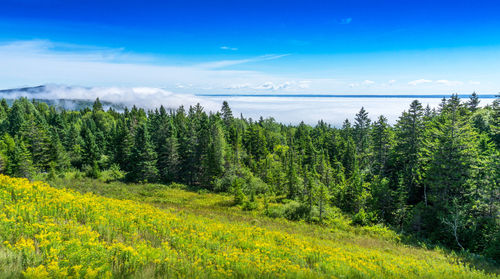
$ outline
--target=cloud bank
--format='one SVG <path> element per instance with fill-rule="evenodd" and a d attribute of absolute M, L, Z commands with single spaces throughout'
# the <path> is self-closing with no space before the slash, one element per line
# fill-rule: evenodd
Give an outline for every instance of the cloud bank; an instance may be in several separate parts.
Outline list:
<path fill-rule="evenodd" d="M 167 108 L 175 109 L 182 105 L 187 107 L 199 103 L 208 111 L 216 111 L 220 108 L 220 104 L 213 100 L 188 94 L 184 94 L 174 93 L 160 88 L 142 87 L 135 87 L 131 88 L 121 87 L 73 87 L 58 85 L 47 85 L 37 88 L 39 90 L 31 91 L 13 90 L 7 92 L 3 90 L 1 98 L 13 99 L 23 97 L 38 99 L 54 100 L 61 99 L 90 100 L 94 100 L 98 98 L 101 100 L 123 105 L 130 107 L 134 105 L 148 109 L 158 108 L 162 105 Z"/>
<path fill-rule="evenodd" d="M 235 115 L 242 115 L 255 119 L 271 117 L 282 123 L 289 124 L 297 124 L 302 121 L 312 125 L 316 124 L 320 119 L 335 126 L 341 126 L 346 117 L 352 121 L 362 106 L 368 111 L 371 119 L 375 120 L 378 115 L 383 115 L 387 117 L 390 123 L 395 123 L 403 111 L 408 109 L 409 105 L 413 99 L 409 98 L 339 98 L 317 97 L 259 97 L 237 96 L 198 96 L 190 94 L 172 92 L 161 88 L 143 87 L 74 87 L 58 85 L 47 85 L 42 87 L 38 87 L 33 90 L 21 90 L 1 91 L 2 97 L 11 99 L 21 97 L 52 100 L 67 99 L 93 100 L 98 97 L 102 100 L 131 107 L 133 105 L 148 109 L 158 108 L 162 104 L 165 108 L 175 109 L 182 105 L 186 107 L 200 103 L 205 110 L 215 112 L 219 110 L 223 101 L 228 101 Z M 438 98 L 420 98 L 424 106 L 429 105 L 435 108 L 442 100 Z M 481 105 L 491 103 L 494 99 L 482 99 Z"/>

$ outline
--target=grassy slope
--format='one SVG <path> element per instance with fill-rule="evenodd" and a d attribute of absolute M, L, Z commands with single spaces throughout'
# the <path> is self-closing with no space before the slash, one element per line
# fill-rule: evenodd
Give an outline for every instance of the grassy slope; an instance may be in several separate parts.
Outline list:
<path fill-rule="evenodd" d="M 44 274 L 63 277 L 72 275 L 76 277 L 94 275 L 101 277 L 108 275 L 142 277 L 160 276 L 179 277 L 303 277 L 340 277 L 367 278 L 371 277 L 402 278 L 486 278 L 486 274 L 452 263 L 458 259 L 453 259 L 438 251 L 432 251 L 404 246 L 397 242 L 391 233 L 381 229 L 351 227 L 341 221 L 335 229 L 266 218 L 230 206 L 232 197 L 204 193 L 200 194 L 158 185 L 127 185 L 120 183 L 107 184 L 89 180 L 69 180 L 59 179 L 51 183 L 56 187 L 72 188 L 84 194 L 66 190 L 58 190 L 43 184 L 30 184 L 26 180 L 12 179 L 0 175 L 0 271 L 0 276 L 18 275 L 25 269 L 25 275 Z M 378 231 L 383 236 L 374 236 Z"/>

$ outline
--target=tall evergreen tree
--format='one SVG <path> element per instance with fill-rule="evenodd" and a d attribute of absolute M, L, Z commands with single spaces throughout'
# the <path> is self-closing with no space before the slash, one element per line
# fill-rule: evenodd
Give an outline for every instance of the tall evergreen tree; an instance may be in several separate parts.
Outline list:
<path fill-rule="evenodd" d="M 404 112 L 396 125 L 396 143 L 395 147 L 396 165 L 395 167 L 399 173 L 396 177 L 398 182 L 400 177 L 402 180 L 400 185 L 407 188 L 403 190 L 408 193 L 408 203 L 415 204 L 424 200 L 424 191 L 422 183 L 424 153 L 423 155 L 425 125 L 423 121 L 423 109 L 421 103 L 416 100 L 411 103 L 408 112 Z"/>
<path fill-rule="evenodd" d="M 14 142 L 16 142 L 14 151 L 12 155 L 12 166 L 11 171 L 14 176 L 31 178 L 34 173 L 34 169 L 30 152 L 28 150 L 25 145 L 23 140 L 16 137 Z"/>
<path fill-rule="evenodd" d="M 476 92 L 473 92 L 470 97 L 469 101 L 467 103 L 468 108 L 473 112 L 475 112 L 478 108 L 480 101 L 478 95 L 477 96 Z"/>
<path fill-rule="evenodd" d="M 389 126 L 387 122 L 387 118 L 381 115 L 378 119 L 373 125 L 372 139 L 374 156 L 373 157 L 373 172 L 380 175 L 384 172 L 388 159 L 389 153 L 391 146 L 391 132 Z"/>
<path fill-rule="evenodd" d="M 148 130 L 146 124 L 138 126 L 135 137 L 135 141 L 134 146 L 131 153 L 131 170 L 129 173 L 129 180 L 135 181 L 156 182 L 158 178 L 158 170 L 156 166 L 157 155 L 154 150 L 151 141 Z"/>
<path fill-rule="evenodd" d="M 370 132 L 370 120 L 368 117 L 368 111 L 367 113 L 363 106 L 358 113 L 355 118 L 354 131 L 354 139 L 355 139 L 357 155 L 358 155 L 360 168 L 364 170 L 364 169 L 368 167 L 369 161 Z"/>

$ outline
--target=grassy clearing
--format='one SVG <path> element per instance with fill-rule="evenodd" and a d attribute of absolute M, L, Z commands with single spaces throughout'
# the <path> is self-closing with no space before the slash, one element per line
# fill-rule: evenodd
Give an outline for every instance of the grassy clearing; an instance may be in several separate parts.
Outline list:
<path fill-rule="evenodd" d="M 258 212 L 249 213 L 228 205 L 232 197 L 213 194 L 200 194 L 158 185 L 126 185 L 111 182 L 106 188 L 91 181 L 72 182 L 80 192 L 69 189 L 58 189 L 42 183 L 0 176 L 0 265 L 4 271 L 0 275 L 6 277 L 100 278 L 119 277 L 149 278 L 153 277 L 234 278 L 402 278 L 487 278 L 496 277 L 473 269 L 440 252 L 403 246 L 394 238 L 369 236 L 369 228 L 334 229 L 260 217 Z M 61 179 L 56 184 L 69 182 Z M 117 198 L 102 197 L 115 195 Z M 95 191 L 102 196 L 90 193 Z"/>

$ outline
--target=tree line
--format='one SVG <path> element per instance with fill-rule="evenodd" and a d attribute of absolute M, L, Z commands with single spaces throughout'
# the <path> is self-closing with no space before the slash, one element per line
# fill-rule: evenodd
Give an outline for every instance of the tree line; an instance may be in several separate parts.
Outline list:
<path fill-rule="evenodd" d="M 303 124 L 285 126 L 271 118 L 254 119 L 234 116 L 227 102 L 223 103 L 221 111 L 207 114 L 200 105 L 167 110 L 164 106 L 148 111 L 135 107 L 119 112 L 112 109 L 104 110 L 98 98 L 91 108 L 71 111 L 24 98 L 17 99 L 10 105 L 3 99 L 0 104 L 0 171 L 9 175 L 29 178 L 38 173 L 48 173 L 50 177 L 76 169 L 95 179 L 104 171 L 110 171 L 123 180 L 134 182 L 182 183 L 197 188 L 234 194 L 234 202 L 251 211 L 257 197 L 265 200 L 267 214 L 314 222 L 327 223 L 337 209 L 351 215 L 354 223 L 362 225 L 382 223 L 421 239 L 449 247 L 483 254 L 500 261 L 500 97 L 491 104 L 480 108 L 478 96 L 474 92 L 469 100 L 461 101 L 456 94 L 443 100 L 437 108 L 424 107 L 415 99 L 394 125 L 390 125 L 383 115 L 372 121 L 363 107 L 357 114 L 353 123 L 346 119 L 341 127 L 334 127 L 320 120 L 315 126 Z M 283 213 L 268 207 L 268 202 L 285 204 Z"/>

